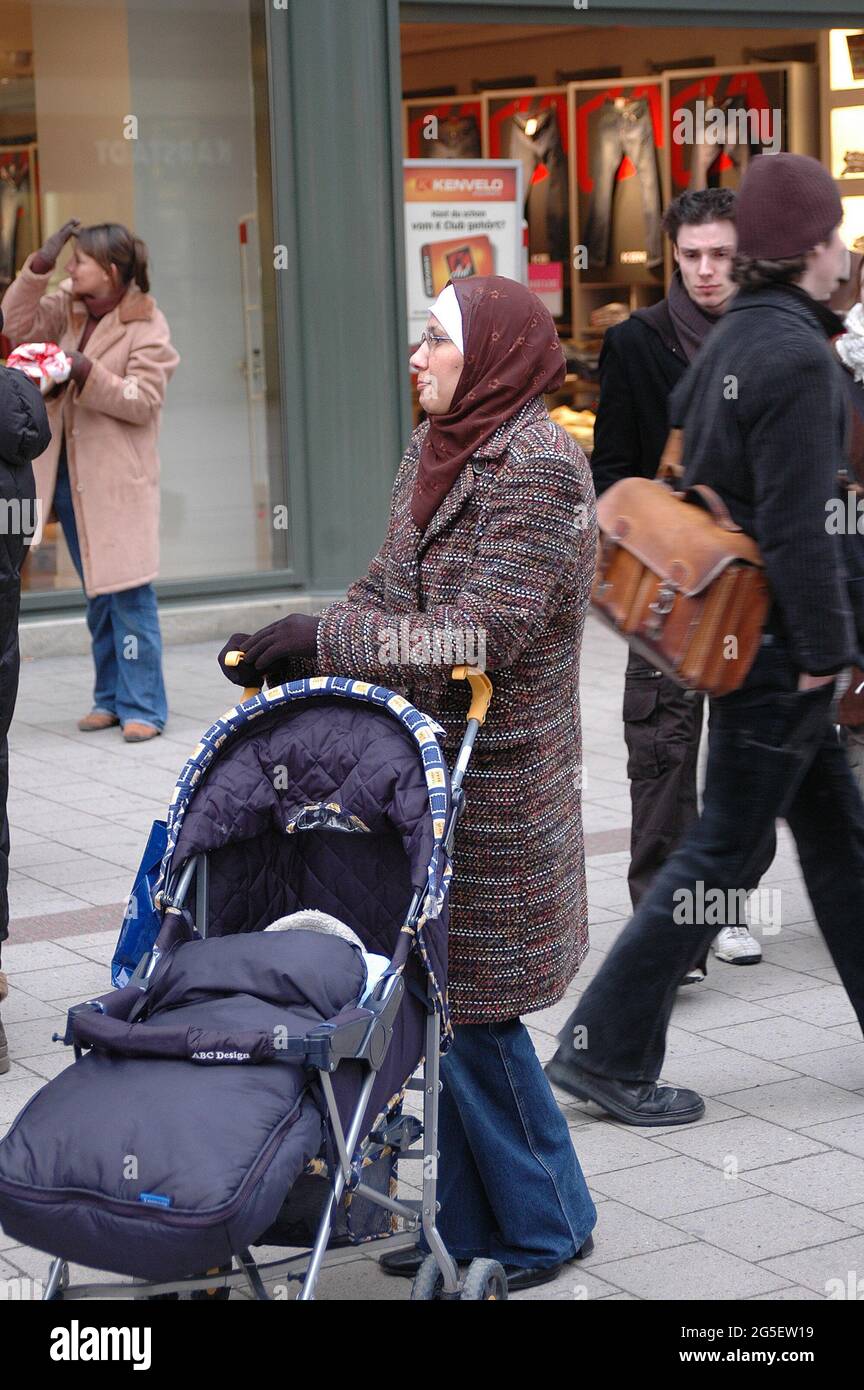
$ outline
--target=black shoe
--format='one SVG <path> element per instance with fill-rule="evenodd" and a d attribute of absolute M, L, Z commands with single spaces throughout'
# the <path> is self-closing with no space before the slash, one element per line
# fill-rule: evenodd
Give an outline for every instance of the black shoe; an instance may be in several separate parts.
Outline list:
<path fill-rule="evenodd" d="M 564 1270 L 569 1261 L 565 1261 L 553 1266 L 544 1268 L 504 1265 L 508 1286 L 508 1293 L 516 1293 L 554 1281 Z M 572 1258 L 576 1260 L 583 1260 L 594 1251 L 594 1238 L 589 1234 L 583 1242 L 580 1248 Z"/>
<path fill-rule="evenodd" d="M 544 1068 L 550 1082 L 580 1099 L 593 1101 L 614 1118 L 624 1123 L 648 1127 L 672 1126 L 696 1121 L 705 1114 L 704 1100 L 691 1090 L 659 1086 L 655 1083 L 630 1083 L 601 1077 L 588 1072 L 561 1056 L 559 1051 Z"/>
<path fill-rule="evenodd" d="M 383 1273 L 397 1277 L 414 1278 L 426 1256 L 425 1252 L 420 1251 L 416 1245 L 383 1255 L 379 1262 L 379 1266 Z"/>
<path fill-rule="evenodd" d="M 384 1273 L 392 1276 L 410 1278 L 415 1276 L 427 1255 L 420 1250 L 418 1245 L 384 1255 L 379 1262 L 380 1267 Z M 507 1266 L 508 1289 L 514 1292 L 551 1281 L 556 1278 L 564 1266 L 563 1263 L 547 1269 L 543 1269 Z M 593 1252 L 594 1246 L 593 1236 L 588 1235 L 573 1259 L 583 1259 Z"/>

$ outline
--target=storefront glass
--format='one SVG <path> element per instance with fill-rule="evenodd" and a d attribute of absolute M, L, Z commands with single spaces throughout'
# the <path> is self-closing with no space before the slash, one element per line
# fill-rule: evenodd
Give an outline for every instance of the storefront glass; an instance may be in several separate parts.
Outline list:
<path fill-rule="evenodd" d="M 181 363 L 169 387 L 162 425 L 162 581 L 200 581 L 290 568 L 285 470 L 279 433 L 273 253 L 260 255 L 259 235 L 270 230 L 271 199 L 266 61 L 260 4 L 246 0 L 90 0 L 3 0 L 0 54 L 0 166 L 14 171 L 4 184 L 4 248 L 13 274 L 44 237 L 72 216 L 88 223 L 119 220 L 147 242 L 151 259 L 151 289 L 168 321 Z M 25 567 L 24 591 L 79 587 L 58 526 L 53 523 Z M 24 209 L 11 231 L 6 228 L 16 172 L 15 196 Z M 61 281 L 69 250 L 61 256 L 52 285 Z"/>

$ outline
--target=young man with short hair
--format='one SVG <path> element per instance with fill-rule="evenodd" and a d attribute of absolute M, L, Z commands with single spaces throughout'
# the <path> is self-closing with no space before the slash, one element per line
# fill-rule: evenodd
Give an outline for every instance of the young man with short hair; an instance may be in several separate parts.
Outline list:
<path fill-rule="evenodd" d="M 734 192 L 722 188 L 680 194 L 668 207 L 662 224 L 672 243 L 677 268 L 666 300 L 632 314 L 629 319 L 607 332 L 600 361 L 601 393 L 596 422 L 592 470 L 598 496 L 616 481 L 629 476 L 655 477 L 668 433 L 668 397 L 736 294 L 731 268 L 737 244 Z M 634 908 L 665 861 L 698 816 L 697 768 L 704 702 L 631 651 L 626 671 L 623 714 L 631 791 L 631 859 L 628 880 Z M 757 963 L 762 951 L 744 923 L 723 928 L 714 943 L 717 958 L 738 964 Z M 705 962 L 697 962 L 684 980 L 687 984 L 704 978 Z"/>

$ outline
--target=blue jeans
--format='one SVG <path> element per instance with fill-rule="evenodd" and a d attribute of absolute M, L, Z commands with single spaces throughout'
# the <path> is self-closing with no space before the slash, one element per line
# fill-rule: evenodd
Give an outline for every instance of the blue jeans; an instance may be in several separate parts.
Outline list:
<path fill-rule="evenodd" d="M 142 722 L 162 729 L 167 719 L 167 699 L 161 667 L 162 653 L 157 601 L 152 584 L 145 585 L 87 599 L 87 622 L 90 633 L 96 674 L 93 701 L 94 711 L 115 714 L 124 725 L 130 721 Z M 76 571 L 83 581 L 83 570 L 65 454 L 61 453 L 54 498 L 54 506 Z"/>
<path fill-rule="evenodd" d="M 439 1114 L 440 1177 L 437 1191 L 441 1206 L 438 1228 L 451 1255 L 459 1261 L 489 1256 L 506 1265 L 536 1268 L 553 1266 L 572 1258 L 594 1227 L 597 1214 L 573 1147 L 567 1124 L 555 1100 L 526 1029 L 517 1018 L 500 1023 L 455 1026 L 453 1045 L 440 1064 L 443 1083 Z"/>

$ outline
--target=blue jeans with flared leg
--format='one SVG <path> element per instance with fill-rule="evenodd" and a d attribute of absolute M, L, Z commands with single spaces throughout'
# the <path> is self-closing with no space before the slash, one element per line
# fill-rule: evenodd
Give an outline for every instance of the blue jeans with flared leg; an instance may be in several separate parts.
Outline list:
<path fill-rule="evenodd" d="M 122 725 L 132 721 L 150 724 L 161 730 L 167 719 L 167 700 L 162 671 L 162 648 L 156 595 L 151 583 L 87 599 L 87 622 L 91 637 L 95 669 L 94 710 L 118 715 Z M 61 453 L 54 498 L 54 506 L 76 571 L 83 580 L 83 570 L 65 454 Z"/>
<path fill-rule="evenodd" d="M 495 1023 L 455 1026 L 453 1045 L 440 1064 L 443 1083 L 439 1114 L 439 1231 L 452 1256 L 460 1261 L 489 1256 L 505 1265 L 534 1268 L 550 1267 L 571 1259 L 594 1228 L 597 1214 L 572 1143 L 567 1124 L 555 1100 L 526 1029 L 519 1019 Z"/>

